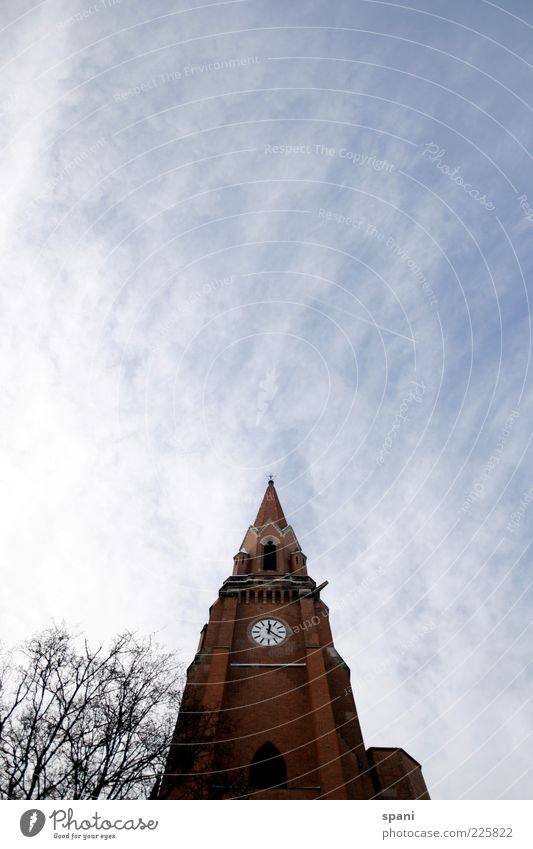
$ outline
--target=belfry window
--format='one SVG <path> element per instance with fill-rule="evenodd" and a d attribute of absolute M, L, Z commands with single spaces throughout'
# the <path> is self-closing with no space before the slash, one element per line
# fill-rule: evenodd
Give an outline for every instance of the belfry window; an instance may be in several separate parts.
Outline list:
<path fill-rule="evenodd" d="M 263 556 L 263 569 L 266 571 L 275 571 L 277 567 L 276 566 L 276 545 L 271 540 L 264 545 Z"/>
<path fill-rule="evenodd" d="M 259 748 L 254 757 L 250 766 L 249 785 L 251 787 L 264 789 L 283 788 L 287 788 L 287 771 L 285 761 L 278 749 L 272 743 L 268 742 Z"/>

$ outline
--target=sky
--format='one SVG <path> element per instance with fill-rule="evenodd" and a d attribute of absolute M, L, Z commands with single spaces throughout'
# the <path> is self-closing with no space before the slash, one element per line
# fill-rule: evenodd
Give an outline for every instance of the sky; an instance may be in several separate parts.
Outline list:
<path fill-rule="evenodd" d="M 62 620 L 101 641 L 124 629 L 156 636 L 189 663 L 201 628 L 259 504 L 270 473 L 317 582 L 325 581 L 335 645 L 349 666 L 366 745 L 400 745 L 420 761 L 433 799 L 526 799 L 533 793 L 531 627 L 533 510 L 530 286 L 533 254 L 533 8 L 527 0 L 412 0 L 412 5 L 374 0 L 176 2 L 119 0 L 3 0 L 0 13 L 1 245 L 0 373 L 2 382 L 0 547 L 2 560 L 0 637 L 8 646 Z"/>

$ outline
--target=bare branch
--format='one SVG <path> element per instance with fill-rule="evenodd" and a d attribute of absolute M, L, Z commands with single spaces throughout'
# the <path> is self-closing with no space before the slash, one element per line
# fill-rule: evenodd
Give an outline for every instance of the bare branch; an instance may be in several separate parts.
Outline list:
<path fill-rule="evenodd" d="M 179 701 L 182 667 L 173 654 L 164 651 L 149 638 L 140 640 L 128 632 L 116 636 L 108 650 L 101 645 L 94 650 L 85 639 L 80 647 L 78 636 L 63 626 L 55 626 L 28 640 L 21 649 L 22 661 L 16 667 L 2 660 L 0 667 L 0 798 L 54 798 L 136 798 L 146 796 L 153 783 L 155 773 L 161 772 L 171 733 L 171 723 L 176 714 Z"/>

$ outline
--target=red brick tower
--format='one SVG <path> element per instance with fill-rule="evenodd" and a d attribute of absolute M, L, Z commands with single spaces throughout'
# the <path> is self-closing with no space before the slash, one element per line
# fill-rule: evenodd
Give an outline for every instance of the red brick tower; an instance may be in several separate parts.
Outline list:
<path fill-rule="evenodd" d="M 307 573 L 306 560 L 291 526 L 287 524 L 274 484 L 270 479 L 254 525 L 249 528 L 234 561 L 233 575 L 224 582 L 201 635 L 198 651 L 188 671 L 187 682 L 165 773 L 153 794 L 154 798 L 353 799 L 389 798 L 400 799 L 429 798 L 419 764 L 400 748 L 365 748 L 350 684 L 350 671 L 333 646 L 327 607 L 320 597 L 321 589 Z"/>

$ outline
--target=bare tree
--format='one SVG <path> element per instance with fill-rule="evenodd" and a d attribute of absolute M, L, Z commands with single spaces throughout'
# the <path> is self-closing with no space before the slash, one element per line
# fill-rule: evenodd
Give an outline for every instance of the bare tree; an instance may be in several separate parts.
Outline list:
<path fill-rule="evenodd" d="M 152 791 L 151 798 L 166 799 L 170 798 L 189 799 L 225 799 L 238 797 L 246 792 L 247 786 L 245 772 L 242 767 L 222 768 L 221 764 L 234 761 L 232 737 L 236 734 L 227 716 L 204 708 L 197 700 L 185 696 L 185 701 L 181 707 L 169 751 L 164 773 L 157 780 Z"/>
<path fill-rule="evenodd" d="M 140 640 L 130 633 L 118 635 L 107 650 L 102 645 L 95 649 L 64 627 L 55 626 L 28 640 L 21 648 L 22 659 L 16 664 L 6 655 L 0 665 L 0 799 L 122 799 L 147 797 L 155 778 L 163 769 L 179 702 L 182 668 L 173 654 L 164 651 L 149 638 Z"/>

